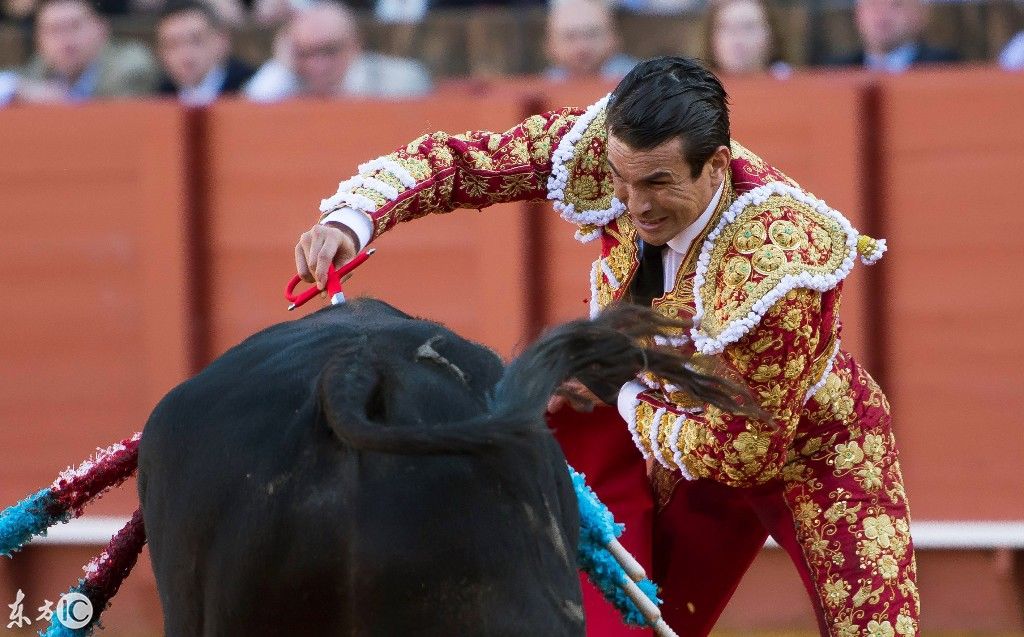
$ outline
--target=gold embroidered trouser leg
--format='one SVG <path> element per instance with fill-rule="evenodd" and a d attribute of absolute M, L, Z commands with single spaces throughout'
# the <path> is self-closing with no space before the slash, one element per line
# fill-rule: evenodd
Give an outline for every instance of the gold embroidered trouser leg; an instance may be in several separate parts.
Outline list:
<path fill-rule="evenodd" d="M 792 515 L 795 534 L 817 595 L 826 634 L 836 637 L 909 637 L 918 635 L 919 598 L 916 583 L 916 567 L 909 529 L 909 511 L 887 410 L 874 412 L 872 419 L 861 416 L 854 427 L 837 424 L 833 430 L 817 431 L 796 441 L 797 457 L 789 462 L 784 471 L 784 499 Z"/>

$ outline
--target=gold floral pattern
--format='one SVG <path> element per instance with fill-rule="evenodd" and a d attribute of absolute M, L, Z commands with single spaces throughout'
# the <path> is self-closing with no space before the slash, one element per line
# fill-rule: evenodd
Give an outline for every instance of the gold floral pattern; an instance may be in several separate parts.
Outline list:
<path fill-rule="evenodd" d="M 763 223 L 759 219 L 742 223 L 737 230 L 733 240 L 734 249 L 741 254 L 751 254 L 765 243 L 767 232 Z"/>
<path fill-rule="evenodd" d="M 581 138 L 575 145 L 572 156 L 564 163 L 570 177 L 565 190 L 563 201 L 567 204 L 571 204 L 579 212 L 608 209 L 611 205 L 613 193 L 610 175 L 607 168 L 606 149 L 607 136 L 606 123 L 606 112 L 603 108 L 588 125 Z"/>
<path fill-rule="evenodd" d="M 867 374 L 846 352 L 840 352 L 825 385 L 806 403 L 802 416 L 809 424 L 798 433 L 782 476 L 785 480 L 784 495 L 794 515 L 798 539 L 818 587 L 818 595 L 833 635 L 911 637 L 918 634 L 919 602 L 908 509 L 887 408 L 880 390 Z M 858 401 L 863 411 L 859 416 L 852 414 Z M 815 514 L 814 504 L 823 512 Z"/>
<path fill-rule="evenodd" d="M 418 218 L 431 213 L 445 213 L 458 208 L 480 208 L 496 203 L 517 200 L 544 200 L 547 194 L 547 180 L 551 170 L 551 154 L 557 143 L 581 113 L 582 109 L 563 109 L 543 115 L 533 116 L 506 132 L 471 131 L 455 135 L 439 132 L 423 135 L 382 159 L 385 163 L 361 176 L 374 178 L 394 188 L 399 195 L 391 200 L 372 188 L 361 186 L 353 189 L 352 193 L 367 197 L 377 208 L 371 215 L 376 237 L 398 223 Z M 412 188 L 402 180 L 409 177 L 417 182 Z M 391 168 L 395 167 L 408 175 L 402 179 Z"/>
<path fill-rule="evenodd" d="M 849 254 L 840 248 L 846 245 L 846 231 L 837 220 L 817 210 L 806 202 L 778 193 L 772 193 L 763 202 L 749 205 L 741 211 L 733 222 L 726 225 L 711 246 L 708 266 L 700 292 L 706 310 L 700 329 L 712 337 L 718 337 L 728 325 L 750 313 L 755 304 L 782 283 L 784 277 L 807 274 L 832 276 L 839 272 Z M 746 285 L 730 286 L 737 257 L 749 259 L 752 273 Z M 761 233 L 755 229 L 760 228 L 768 235 L 763 244 L 753 248 Z"/>
<path fill-rule="evenodd" d="M 783 250 L 791 250 L 800 246 L 804 241 L 807 238 L 801 234 L 797 226 L 788 220 L 783 219 L 779 219 L 771 223 L 768 233 L 771 238 L 773 244 L 779 247 Z"/>

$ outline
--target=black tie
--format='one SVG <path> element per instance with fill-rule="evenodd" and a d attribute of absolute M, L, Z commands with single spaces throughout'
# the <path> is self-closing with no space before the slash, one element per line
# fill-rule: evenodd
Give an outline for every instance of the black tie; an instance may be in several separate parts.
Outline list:
<path fill-rule="evenodd" d="M 662 260 L 663 246 L 655 246 L 640 242 L 641 255 L 640 264 L 631 285 L 627 297 L 630 302 L 650 308 L 653 299 L 661 296 L 664 292 L 664 265 Z M 604 402 L 615 405 L 621 384 L 598 381 L 581 373 L 579 380 Z"/>
<path fill-rule="evenodd" d="M 638 270 L 631 285 L 630 296 L 631 302 L 650 308 L 653 299 L 664 295 L 664 266 L 662 258 L 664 246 L 656 246 L 640 242 L 641 257 Z"/>

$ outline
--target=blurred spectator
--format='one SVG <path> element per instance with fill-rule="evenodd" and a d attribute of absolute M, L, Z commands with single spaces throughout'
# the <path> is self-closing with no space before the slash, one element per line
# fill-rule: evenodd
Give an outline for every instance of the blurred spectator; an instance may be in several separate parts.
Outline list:
<path fill-rule="evenodd" d="M 902 72 L 915 65 L 934 63 L 955 62 L 960 60 L 960 56 L 955 52 L 928 46 L 922 38 L 927 21 L 927 10 L 920 0 L 856 0 L 856 21 L 863 48 L 849 55 L 826 60 L 827 65 L 859 65 L 869 69 L 897 73 Z"/>
<path fill-rule="evenodd" d="M 781 60 L 778 36 L 774 15 L 765 0 L 714 0 L 707 11 L 705 26 L 705 41 L 706 59 L 713 70 L 725 74 L 753 74 L 769 72 L 776 77 L 785 77 L 791 74 L 791 68 Z"/>
<path fill-rule="evenodd" d="M 1000 54 L 998 61 L 1001 67 L 1007 70 L 1024 70 L 1024 31 L 1018 33 L 1009 41 Z"/>
<path fill-rule="evenodd" d="M 259 25 L 265 27 L 274 27 L 282 24 L 286 21 L 292 10 L 292 3 L 288 0 L 253 0 L 252 7 L 251 16 L 254 22 Z"/>
<path fill-rule="evenodd" d="M 230 55 L 230 37 L 220 19 L 209 6 L 195 1 L 187 1 L 170 7 L 164 11 L 157 25 L 157 49 L 165 73 L 158 90 L 163 94 L 176 94 L 183 103 L 199 105 L 213 102 L 220 94 L 237 92 L 253 75 L 255 70 Z"/>
<path fill-rule="evenodd" d="M 138 13 L 155 14 L 162 17 L 167 12 L 183 2 L 190 2 L 194 1 L 206 6 L 219 23 L 227 29 L 234 29 L 243 27 L 247 19 L 247 9 L 242 0 L 130 0 L 133 11 Z"/>
<path fill-rule="evenodd" d="M 670 15 L 691 12 L 702 7 L 704 0 L 619 0 L 619 5 L 624 10 L 633 13 L 656 15 Z"/>
<path fill-rule="evenodd" d="M 432 87 L 428 72 L 418 61 L 363 51 L 353 14 L 346 6 L 327 0 L 317 0 L 308 6 L 296 11 L 277 39 L 275 57 L 262 66 L 243 91 L 251 100 L 269 102 L 300 96 L 323 97 L 353 96 L 387 98 L 401 98 L 427 94 Z"/>
<path fill-rule="evenodd" d="M 27 22 L 31 17 L 35 10 L 36 0 L 0 0 L 0 19 L 7 20 L 13 20 Z"/>
<path fill-rule="evenodd" d="M 428 5 L 432 8 L 437 4 L 428 0 L 377 0 L 374 7 L 374 16 L 377 21 L 382 23 L 405 24 L 413 24 L 421 22 L 427 13 Z"/>
<path fill-rule="evenodd" d="M 602 0 L 553 0 L 547 19 L 546 50 L 551 65 L 544 74 L 550 79 L 557 80 L 600 77 L 609 80 L 619 80 L 635 66 L 637 60 L 620 52 L 621 40 L 616 30 L 611 10 Z"/>
<path fill-rule="evenodd" d="M 38 0 L 0 0 L 0 18 L 19 20 L 29 22 L 45 2 Z M 91 7 L 101 15 L 109 16 L 114 15 L 122 15 L 128 13 L 133 3 L 140 0 L 90 0 Z"/>
<path fill-rule="evenodd" d="M 38 51 L 18 77 L 13 92 L 8 85 L 7 95 L 0 95 L 0 103 L 15 99 L 31 102 L 77 102 L 100 98 L 132 96 L 152 93 L 157 86 L 158 70 L 147 48 L 137 43 L 115 44 L 110 41 L 109 26 L 88 0 L 46 0 L 41 5 L 36 19 L 35 36 Z"/>

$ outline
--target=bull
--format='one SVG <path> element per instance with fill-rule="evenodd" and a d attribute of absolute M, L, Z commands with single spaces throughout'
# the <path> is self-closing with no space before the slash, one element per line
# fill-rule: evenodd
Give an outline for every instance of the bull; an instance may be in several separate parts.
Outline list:
<path fill-rule="evenodd" d="M 417 319 L 375 299 L 358 299 L 261 331 L 235 347 L 162 399 L 145 426 L 139 453 L 139 495 L 168 636 L 274 635 L 581 636 L 585 630 L 576 560 L 580 516 L 563 456 L 545 423 L 544 407 L 556 388 L 572 376 L 593 387 L 618 386 L 646 367 L 711 402 L 731 405 L 736 393 L 725 382 L 693 372 L 680 352 L 650 345 L 650 338 L 680 325 L 633 305 L 614 308 L 594 320 L 569 323 L 546 334 L 506 367 L 495 353 L 433 322 Z"/>

